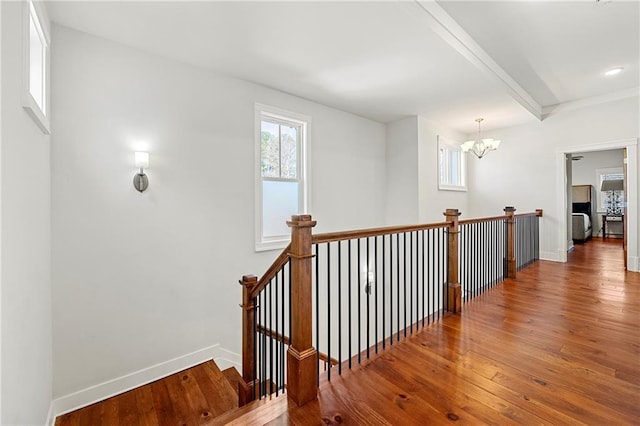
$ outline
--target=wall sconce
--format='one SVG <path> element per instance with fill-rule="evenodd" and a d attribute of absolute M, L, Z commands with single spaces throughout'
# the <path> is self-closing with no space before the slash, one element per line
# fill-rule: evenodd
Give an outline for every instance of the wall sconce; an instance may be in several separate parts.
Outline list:
<path fill-rule="evenodd" d="M 149 168 L 149 152 L 135 152 L 135 163 L 136 167 L 140 170 L 133 178 L 133 183 L 136 190 L 142 193 L 147 189 L 149 184 L 147 175 L 144 173 L 144 169 Z"/>

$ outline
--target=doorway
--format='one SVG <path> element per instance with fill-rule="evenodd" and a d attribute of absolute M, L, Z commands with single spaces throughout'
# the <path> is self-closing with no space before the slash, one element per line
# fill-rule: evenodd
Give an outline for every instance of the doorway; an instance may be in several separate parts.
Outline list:
<path fill-rule="evenodd" d="M 567 262 L 567 251 L 571 246 L 571 240 L 567 238 L 571 229 L 569 224 L 572 207 L 571 193 L 568 189 L 568 183 L 572 181 L 573 174 L 569 174 L 573 167 L 567 163 L 577 163 L 569 159 L 574 155 L 583 155 L 600 151 L 619 150 L 626 149 L 626 167 L 627 197 L 624 201 L 625 219 L 624 234 L 626 234 L 625 259 L 627 269 L 631 271 L 640 271 L 638 257 L 638 163 L 637 139 L 630 139 L 626 140 L 606 142 L 592 145 L 577 146 L 559 150 L 557 154 L 557 165 L 558 175 L 557 192 L 559 211 L 565 213 L 560 215 L 561 219 L 558 243 L 561 248 L 561 261 Z M 601 233 L 600 222 L 602 218 L 596 223 L 594 219 L 593 229 Z M 598 200 L 597 193 L 595 195 L 596 213 Z"/>

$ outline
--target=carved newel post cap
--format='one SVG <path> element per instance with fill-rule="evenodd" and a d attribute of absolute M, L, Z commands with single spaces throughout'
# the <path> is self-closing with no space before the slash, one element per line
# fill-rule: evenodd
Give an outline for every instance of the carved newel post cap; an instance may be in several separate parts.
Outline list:
<path fill-rule="evenodd" d="M 289 227 L 314 227 L 317 222 L 313 220 L 311 215 L 307 214 L 300 215 L 292 215 L 291 220 L 286 222 Z"/>
<path fill-rule="evenodd" d="M 442 214 L 445 216 L 460 216 L 461 214 L 458 209 L 446 209 L 444 213 Z"/>

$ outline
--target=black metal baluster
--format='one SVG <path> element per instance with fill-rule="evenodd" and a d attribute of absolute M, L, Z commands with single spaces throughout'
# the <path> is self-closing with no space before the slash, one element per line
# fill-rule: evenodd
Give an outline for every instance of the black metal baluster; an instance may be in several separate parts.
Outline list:
<path fill-rule="evenodd" d="M 376 355 L 378 352 L 378 290 L 378 283 L 379 285 L 378 276 L 378 238 L 376 235 L 374 238 L 374 281 L 373 279 L 374 287 L 374 321 L 375 351 Z"/>
<path fill-rule="evenodd" d="M 388 269 L 389 274 L 388 278 L 389 290 L 389 340 L 390 345 L 393 345 L 393 234 L 389 234 L 389 264 Z M 385 268 L 386 266 L 386 260 L 385 262 Z"/>
<path fill-rule="evenodd" d="M 286 352 L 285 351 L 285 338 L 284 334 L 285 326 L 285 307 L 285 270 L 288 264 L 288 261 L 283 267 L 281 271 L 281 293 L 283 298 L 282 303 L 281 321 L 282 325 L 282 331 L 283 337 L 280 342 L 280 349 L 281 353 L 280 358 L 280 375 L 279 379 L 280 387 L 284 394 L 285 388 L 285 370 L 284 368 Z"/>
<path fill-rule="evenodd" d="M 270 282 L 269 287 L 268 301 L 269 309 L 269 314 L 268 318 L 269 326 L 269 377 L 269 394 L 273 393 L 273 380 L 274 376 L 273 371 L 273 330 L 272 326 L 273 308 L 273 299 L 272 301 L 273 293 L 273 284 L 274 283 Z"/>
<path fill-rule="evenodd" d="M 279 340 L 280 340 L 279 315 L 278 303 L 279 299 L 279 276 L 277 272 L 275 275 L 275 340 L 275 375 L 277 378 L 275 393 L 276 391 L 276 398 L 279 393 L 279 388 L 278 383 L 280 380 L 279 372 L 280 358 L 280 349 Z M 272 379 L 274 376 L 272 374 Z"/>
<path fill-rule="evenodd" d="M 319 244 L 314 244 L 315 252 L 315 291 L 316 299 L 315 297 L 316 328 L 316 350 L 320 353 L 320 331 L 319 329 L 320 325 L 319 314 L 320 310 L 319 299 L 319 293 L 320 281 L 319 276 L 320 254 Z M 316 376 L 317 384 L 319 384 L 320 367 L 320 363 L 318 361 L 316 372 L 317 372 Z"/>
<path fill-rule="evenodd" d="M 425 280 L 426 282 L 425 273 L 425 263 L 426 259 L 425 254 L 425 229 L 421 230 L 422 252 L 421 260 L 422 278 L 421 282 L 422 292 L 422 312 L 421 310 L 422 328 L 426 327 L 425 326 L 425 304 L 426 300 L 425 295 Z"/>
<path fill-rule="evenodd" d="M 413 334 L 413 273 L 413 232 L 410 232 L 409 235 L 409 294 L 409 314 L 410 334 Z M 406 239 L 406 233 L 405 236 Z"/>
<path fill-rule="evenodd" d="M 476 298 L 480 293 L 481 284 L 480 275 L 480 263 L 481 259 L 480 254 L 481 250 L 480 223 L 474 224 L 475 240 L 474 248 L 475 248 L 474 252 L 475 264 L 475 292 Z"/>
<path fill-rule="evenodd" d="M 489 283 L 488 283 L 486 271 L 487 259 L 486 261 L 487 256 L 487 252 L 486 248 L 487 244 L 486 229 L 486 222 L 481 222 L 481 231 L 482 251 L 481 249 L 482 255 L 482 274 L 483 288 L 482 292 L 485 293 L 488 288 Z"/>
<path fill-rule="evenodd" d="M 397 313 L 396 311 L 397 319 L 397 332 L 396 341 L 399 342 L 400 340 L 400 235 L 398 232 L 396 242 L 397 272 Z"/>
<path fill-rule="evenodd" d="M 360 241 L 360 237 L 357 241 L 358 270 L 358 276 L 357 274 L 358 279 L 357 288 L 357 301 L 358 305 L 357 307 L 358 325 L 357 329 L 358 341 L 358 363 L 361 364 L 361 307 L 360 276 L 362 269 L 361 265 L 362 261 L 361 258 Z"/>
<path fill-rule="evenodd" d="M 327 359 L 328 357 L 327 366 L 327 378 L 329 382 L 331 379 L 331 370 L 332 366 L 331 361 L 331 301 L 331 276 L 330 253 L 330 242 L 326 242 L 327 252 Z"/>
<path fill-rule="evenodd" d="M 498 245 L 497 232 L 497 222 L 493 220 L 491 224 L 492 226 L 492 231 L 491 233 L 492 237 L 493 257 L 492 262 L 493 268 L 492 266 L 493 279 L 495 283 L 498 283 L 499 281 L 497 273 L 498 272 L 497 257 L 498 259 L 497 252 Z"/>
<path fill-rule="evenodd" d="M 466 269 L 464 265 L 466 260 L 464 249 L 466 248 L 464 243 L 466 235 L 465 234 L 465 228 L 464 224 L 459 226 L 459 244 L 458 248 L 459 260 L 459 272 L 458 274 L 461 292 L 462 303 L 466 303 Z"/>
<path fill-rule="evenodd" d="M 342 241 L 338 241 L 338 300 L 338 364 L 338 375 L 341 375 L 342 371 L 341 367 L 342 365 L 342 321 L 341 306 L 342 292 L 341 288 L 342 276 L 342 264 L 341 245 Z"/>
<path fill-rule="evenodd" d="M 437 278 L 438 282 L 436 291 L 437 295 L 436 301 L 437 299 L 438 307 L 437 318 L 439 318 L 441 309 L 440 305 L 442 301 L 441 296 L 441 288 L 443 284 L 441 278 L 441 269 L 442 255 L 442 251 L 440 243 L 440 236 L 443 228 L 438 228 L 437 237 L 438 256 L 437 269 Z"/>
<path fill-rule="evenodd" d="M 288 264 L 289 268 L 288 269 L 289 275 L 288 273 L 289 301 L 289 337 L 291 340 L 292 334 L 292 327 L 293 329 L 292 320 L 292 286 L 293 288 L 292 279 L 292 273 L 291 262 L 289 259 Z"/>
<path fill-rule="evenodd" d="M 351 369 L 352 365 L 352 320 L 351 316 L 352 298 L 352 273 L 351 256 L 352 240 L 348 240 L 348 368 Z"/>
<path fill-rule="evenodd" d="M 366 344 L 367 358 L 368 360 L 370 357 L 370 299 L 371 289 L 370 287 L 371 283 L 369 278 L 370 270 L 369 271 L 370 263 L 370 237 L 367 237 L 366 242 L 366 282 L 365 286 L 366 296 L 366 338 L 367 346 Z"/>
<path fill-rule="evenodd" d="M 404 325 L 403 334 L 406 339 L 407 333 L 407 261 L 406 263 L 407 255 L 407 237 L 406 232 L 403 235 L 403 296 L 403 309 Z"/>
<path fill-rule="evenodd" d="M 434 272 L 436 268 L 434 261 L 434 249 L 433 245 L 434 235 L 434 230 L 430 229 L 428 232 L 429 241 L 428 241 L 430 249 L 429 269 L 430 273 L 429 296 L 429 309 L 428 324 L 433 320 L 433 316 L 434 284 Z"/>
<path fill-rule="evenodd" d="M 386 242 L 386 235 L 382 235 L 382 341 L 383 349 L 387 348 L 386 347 L 386 298 Z"/>
<path fill-rule="evenodd" d="M 262 339 L 262 351 L 261 349 L 262 357 L 262 364 L 261 368 L 262 372 L 261 385 L 261 396 L 266 396 L 266 380 L 267 376 L 266 369 L 266 334 L 263 329 L 266 327 L 266 314 L 268 307 L 266 304 L 266 290 L 261 293 L 262 298 L 261 305 L 263 306 L 262 313 L 263 311 L 262 326 L 263 330 L 261 341 Z"/>
<path fill-rule="evenodd" d="M 445 248 L 444 257 L 445 261 L 443 264 L 443 273 L 445 286 L 443 286 L 443 291 L 442 300 L 443 306 L 446 306 L 447 312 L 450 308 L 449 303 L 449 298 L 447 297 L 448 293 L 448 285 L 450 277 L 449 275 L 448 264 L 447 262 L 450 248 L 449 245 L 449 238 L 450 228 L 445 228 L 445 232 L 443 234 Z"/>
<path fill-rule="evenodd" d="M 537 215 L 536 217 L 535 226 L 536 230 L 535 235 L 536 255 L 536 260 L 540 260 L 540 219 Z"/>

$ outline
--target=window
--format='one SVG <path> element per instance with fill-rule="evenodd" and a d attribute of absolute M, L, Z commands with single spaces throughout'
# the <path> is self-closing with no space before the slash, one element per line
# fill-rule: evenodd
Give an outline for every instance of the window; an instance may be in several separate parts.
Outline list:
<path fill-rule="evenodd" d="M 311 121 L 308 117 L 256 103 L 256 138 L 257 178 L 256 193 L 256 250 L 266 250 L 286 247 L 290 239 L 290 230 L 286 223 L 292 215 L 307 212 L 308 202 L 306 155 L 308 147 L 308 127 Z"/>
<path fill-rule="evenodd" d="M 439 182 L 438 189 L 443 190 L 466 191 L 466 160 L 459 144 L 452 141 L 448 141 L 438 136 L 438 160 Z"/>
<path fill-rule="evenodd" d="M 47 22 L 43 19 L 45 15 L 42 6 L 31 1 L 25 1 L 24 5 L 23 20 L 23 79 L 24 83 L 23 92 L 23 106 L 43 132 L 49 134 L 48 104 L 49 82 L 49 42 L 48 29 L 42 24 Z"/>
<path fill-rule="evenodd" d="M 624 202 L 624 195 L 623 191 L 615 191 L 615 194 L 610 191 L 600 191 L 603 181 L 608 180 L 623 180 L 624 178 L 623 172 L 621 167 L 614 168 L 598 169 L 596 171 L 596 181 L 598 185 L 597 189 L 597 202 L 599 212 L 607 212 L 607 207 L 612 206 L 613 198 L 615 198 L 616 204 Z"/>

